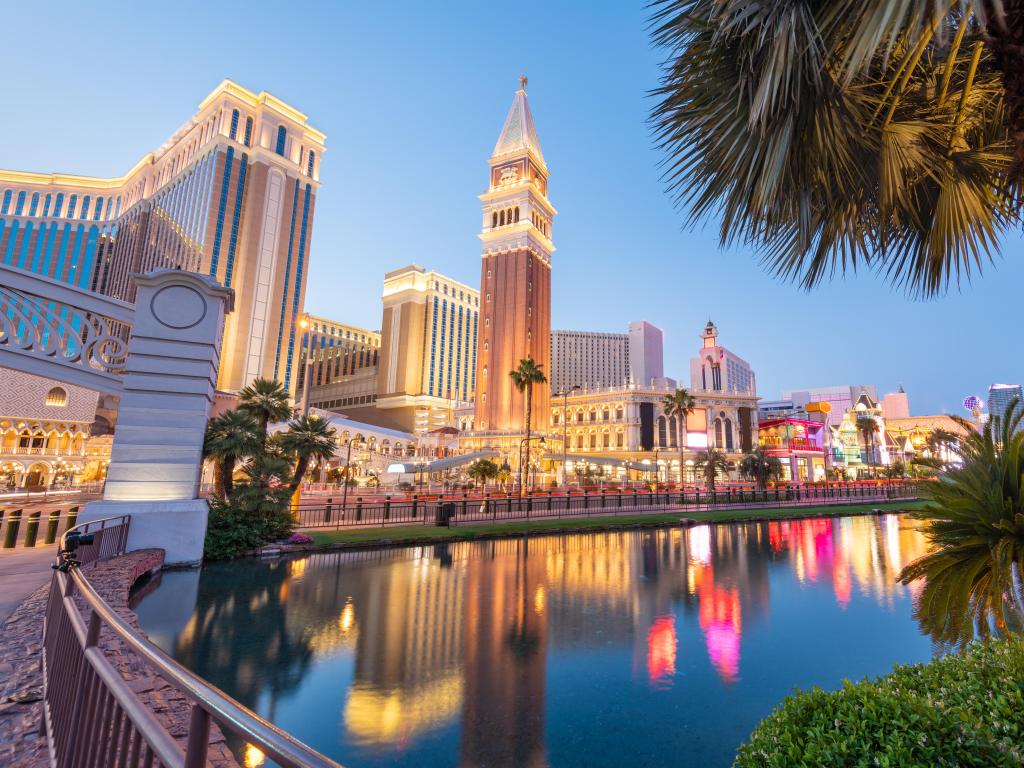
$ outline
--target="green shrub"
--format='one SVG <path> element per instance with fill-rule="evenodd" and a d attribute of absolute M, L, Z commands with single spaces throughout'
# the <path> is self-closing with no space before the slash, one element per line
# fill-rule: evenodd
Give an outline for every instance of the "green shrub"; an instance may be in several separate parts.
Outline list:
<path fill-rule="evenodd" d="M 215 497 L 209 498 L 209 514 L 204 549 L 204 558 L 208 560 L 228 559 L 240 556 L 267 543 L 287 538 L 295 526 L 286 502 L 276 507 L 260 509 L 244 502 L 248 500 L 236 493 L 229 503 Z"/>
<path fill-rule="evenodd" d="M 971 645 L 962 655 L 950 655 L 926 664 L 898 666 L 887 676 L 855 683 L 846 682 L 841 690 L 831 692 L 815 689 L 790 696 L 765 719 L 739 749 L 733 768 L 788 768 L 795 766 L 894 766 L 904 767 L 963 766 L 1024 766 L 1024 639 L 1012 638 Z"/>

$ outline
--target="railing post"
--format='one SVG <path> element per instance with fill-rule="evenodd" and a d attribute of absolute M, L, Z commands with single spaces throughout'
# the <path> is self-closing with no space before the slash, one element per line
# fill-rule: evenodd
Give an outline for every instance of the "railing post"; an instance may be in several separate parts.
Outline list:
<path fill-rule="evenodd" d="M 29 513 L 24 542 L 25 548 L 35 548 L 38 532 L 41 512 L 37 510 Z"/>
<path fill-rule="evenodd" d="M 413 519 L 416 519 L 418 515 L 418 498 L 417 494 L 413 494 L 412 499 L 411 514 Z"/>
<path fill-rule="evenodd" d="M 12 511 L 6 528 L 3 544 L 3 549 L 14 549 L 20 527 L 22 511 L 20 508 Z"/>
<path fill-rule="evenodd" d="M 79 509 L 78 505 L 69 508 L 64 531 L 65 533 L 76 525 Z"/>
<path fill-rule="evenodd" d="M 48 515 L 47 528 L 44 541 L 44 544 L 49 545 L 55 542 L 59 524 L 60 510 L 54 510 Z"/>
<path fill-rule="evenodd" d="M 184 768 L 204 768 L 206 764 L 210 730 L 210 715 L 196 702 L 191 709 L 188 740 L 184 764 Z"/>
<path fill-rule="evenodd" d="M 329 524 L 331 520 L 332 512 L 332 498 L 328 497 L 326 501 L 325 508 L 324 520 L 324 524 Z"/>
<path fill-rule="evenodd" d="M 390 518 L 391 506 L 391 500 L 390 496 L 386 496 L 384 506 L 383 521 L 387 522 Z"/>
<path fill-rule="evenodd" d="M 356 515 L 355 519 L 358 524 L 362 519 L 362 501 L 361 497 L 357 497 L 356 502 Z"/>
<path fill-rule="evenodd" d="M 468 507 L 468 493 L 464 491 L 463 494 L 461 504 L 461 514 L 464 519 L 467 515 Z"/>

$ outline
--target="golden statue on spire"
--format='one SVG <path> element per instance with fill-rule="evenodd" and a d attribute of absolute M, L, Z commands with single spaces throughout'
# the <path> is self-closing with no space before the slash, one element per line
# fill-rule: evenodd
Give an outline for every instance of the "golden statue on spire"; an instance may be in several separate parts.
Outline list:
<path fill-rule="evenodd" d="M 525 90 L 528 82 L 528 78 L 525 74 L 521 74 L 519 78 L 520 86 L 520 90 Z"/>

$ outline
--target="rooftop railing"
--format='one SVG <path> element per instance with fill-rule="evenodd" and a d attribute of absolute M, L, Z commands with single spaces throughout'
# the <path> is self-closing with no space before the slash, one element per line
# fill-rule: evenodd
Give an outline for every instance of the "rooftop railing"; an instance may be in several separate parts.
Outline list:
<path fill-rule="evenodd" d="M 245 741 L 283 768 L 340 768 L 338 764 L 294 738 L 180 665 L 142 635 L 109 606 L 90 583 L 80 566 L 125 553 L 131 521 L 130 516 L 94 521 L 72 529 L 64 535 L 46 609 L 43 644 L 44 713 L 51 763 L 59 767 L 98 766 L 193 768 L 207 765 L 211 719 L 223 730 Z M 183 694 L 190 703 L 189 731 L 184 749 L 118 672 L 100 641 L 101 635 L 114 636 L 122 642 L 152 671 Z M 84 603 L 85 615 L 78 609 Z"/>

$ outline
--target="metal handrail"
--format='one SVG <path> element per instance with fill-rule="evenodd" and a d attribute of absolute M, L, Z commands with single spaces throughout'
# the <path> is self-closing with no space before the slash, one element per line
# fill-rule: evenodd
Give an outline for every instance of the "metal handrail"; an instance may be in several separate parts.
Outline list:
<path fill-rule="evenodd" d="M 100 626 L 105 625 L 144 660 L 166 681 L 184 693 L 193 703 L 191 716 L 189 745 L 182 764 L 187 768 L 204 764 L 210 717 L 286 768 L 342 768 L 339 764 L 316 751 L 263 718 L 217 688 L 191 672 L 138 632 L 111 608 L 93 587 L 79 567 L 67 568 L 58 568 L 54 588 L 59 588 L 62 595 L 70 596 L 72 584 L 87 605 L 89 634 L 94 636 L 94 641 L 83 645 L 84 654 L 103 654 L 94 647 Z M 119 521 L 127 526 L 130 516 L 94 520 L 71 528 L 61 538 L 61 550 L 65 550 L 69 535 L 113 528 Z M 160 724 L 158 732 L 150 733 L 156 723 L 147 710 L 142 725 L 148 741 L 164 742 L 168 736 L 166 729 Z M 122 555 L 126 544 L 126 535 L 118 538 Z M 86 624 L 81 615 L 76 611 L 74 624 Z M 102 665 L 94 665 L 102 677 Z M 202 738 L 202 743 L 193 744 L 197 737 Z M 163 764 L 176 764 L 176 759 Z"/>

